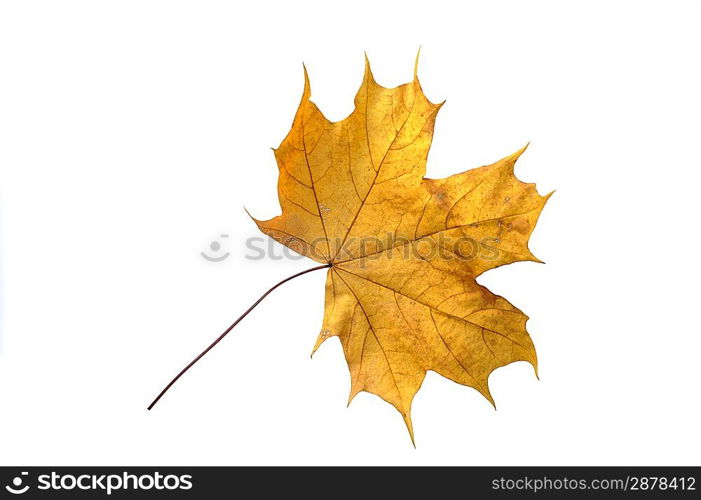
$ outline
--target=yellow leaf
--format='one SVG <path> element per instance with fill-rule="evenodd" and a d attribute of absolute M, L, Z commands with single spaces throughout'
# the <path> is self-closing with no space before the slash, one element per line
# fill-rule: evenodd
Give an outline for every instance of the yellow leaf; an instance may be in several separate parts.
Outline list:
<path fill-rule="evenodd" d="M 413 440 L 411 403 L 429 369 L 458 383 L 475 388 L 494 405 L 487 378 L 494 369 L 519 360 L 529 361 L 537 371 L 536 352 L 526 328 L 527 316 L 509 302 L 476 283 L 476 277 L 487 270 L 517 261 L 538 261 L 526 245 L 548 196 L 539 196 L 534 185 L 521 182 L 514 175 L 514 164 L 525 148 L 498 162 L 441 179 L 423 178 L 436 116 L 442 104 L 434 104 L 425 97 L 415 72 L 413 82 L 389 89 L 375 83 L 367 58 L 364 79 L 355 99 L 355 111 L 339 122 L 329 122 L 313 102 L 306 69 L 303 95 L 290 132 L 275 152 L 279 173 L 278 193 L 283 214 L 266 221 L 255 220 L 261 231 L 293 250 L 319 262 L 329 264 L 322 331 L 313 350 L 329 337 L 339 337 L 351 375 L 350 401 L 360 391 L 372 392 L 394 406 L 402 415 Z"/>

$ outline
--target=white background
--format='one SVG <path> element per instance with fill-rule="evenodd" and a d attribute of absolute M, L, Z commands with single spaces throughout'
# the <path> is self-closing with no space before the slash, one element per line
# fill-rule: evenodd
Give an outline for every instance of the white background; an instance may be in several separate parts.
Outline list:
<path fill-rule="evenodd" d="M 0 188 L 2 227 L 2 330 L 0 336 L 0 464 L 223 464 L 701 464 L 700 453 L 699 203 L 701 117 L 701 3 L 693 1 L 479 2 L 314 2 L 42 1 L 2 1 L 0 11 Z M 540 358 L 540 382 L 525 362 L 499 369 L 489 378 L 498 411 L 476 392 L 430 373 L 415 400 L 413 412 L 418 449 L 412 447 L 399 413 L 375 396 L 362 394 L 346 409 L 349 378 L 338 341 L 329 341 L 309 360 L 323 312 L 323 272 L 306 275 L 276 291 L 148 413 L 145 407 L 165 383 L 273 283 L 314 263 L 300 259 L 248 261 L 245 240 L 259 235 L 242 208 L 264 219 L 277 213 L 276 168 L 271 150 L 287 132 L 302 92 L 302 61 L 309 69 L 314 100 L 331 120 L 346 117 L 362 77 L 363 51 L 367 50 L 378 82 L 389 87 L 410 80 L 418 45 L 423 45 L 419 74 L 429 99 L 447 102 L 439 114 L 427 174 L 436 178 L 495 161 L 532 141 L 515 170 L 521 179 L 537 183 L 541 194 L 556 189 L 532 238 L 531 249 L 548 264 L 520 263 L 488 272 L 479 281 L 524 310 Z M 217 238 L 232 255 L 221 263 L 209 263 L 199 255 Z"/>

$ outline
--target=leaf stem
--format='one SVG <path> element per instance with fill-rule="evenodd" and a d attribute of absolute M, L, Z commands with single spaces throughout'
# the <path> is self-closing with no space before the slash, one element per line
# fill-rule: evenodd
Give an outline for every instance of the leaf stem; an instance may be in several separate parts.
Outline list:
<path fill-rule="evenodd" d="M 216 345 L 244 318 L 264 299 L 274 290 L 283 284 L 293 279 L 316 270 L 332 267 L 331 263 L 317 266 L 295 274 L 279 282 L 268 290 L 240 316 L 218 337 L 203 351 L 197 356 L 172 379 L 146 409 L 151 410 L 156 404 L 173 385 L 181 377 L 196 363 Z"/>

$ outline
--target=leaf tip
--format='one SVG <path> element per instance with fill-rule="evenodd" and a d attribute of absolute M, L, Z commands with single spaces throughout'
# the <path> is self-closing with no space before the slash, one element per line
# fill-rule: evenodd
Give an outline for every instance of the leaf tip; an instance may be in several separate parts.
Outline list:
<path fill-rule="evenodd" d="M 309 99 L 311 95 L 311 91 L 310 82 L 307 69 L 305 64 L 303 63 L 302 62 L 303 67 L 304 79 L 304 87 L 302 100 L 303 102 L 309 100 Z"/>
<path fill-rule="evenodd" d="M 488 388 L 486 390 L 486 394 L 484 394 L 486 398 L 489 402 L 495 411 L 497 410 L 497 407 L 495 402 Z"/>
<path fill-rule="evenodd" d="M 410 436 L 411 441 L 414 448 L 416 449 L 416 446 L 414 433 L 412 420 L 410 415 L 405 413 L 401 413 L 403 418 Z"/>
<path fill-rule="evenodd" d="M 476 389 L 481 394 L 485 397 L 494 409 L 496 411 L 496 405 L 493 397 L 491 393 L 489 388 L 488 381 L 486 380 L 481 383 L 479 383 L 477 387 L 471 386 Z"/>
<path fill-rule="evenodd" d="M 258 225 L 258 220 L 253 217 L 252 215 L 244 205 L 243 208 L 247 215 Z"/>
<path fill-rule="evenodd" d="M 314 359 L 313 358 L 314 355 L 323 342 L 324 342 L 325 338 L 322 334 L 319 334 L 319 335 L 315 344 L 312 349 L 312 350 L 310 354 L 310 358 Z"/>
<path fill-rule="evenodd" d="M 545 264 L 545 261 L 542 260 L 534 255 L 532 252 L 528 251 L 528 253 L 527 260 L 540 264 Z"/>
<path fill-rule="evenodd" d="M 415 59 L 414 70 L 414 81 L 418 81 L 418 68 L 421 50 L 421 45 L 419 45 Z"/>
<path fill-rule="evenodd" d="M 351 386 L 352 384 L 351 389 L 349 395 L 347 403 L 347 407 L 349 407 L 351 403 L 354 399 L 358 393 L 360 393 L 363 389 L 363 387 L 356 382 L 352 381 Z"/>
<path fill-rule="evenodd" d="M 530 142 L 529 140 L 526 144 L 512 155 L 515 161 L 527 150 L 530 144 Z"/>
<path fill-rule="evenodd" d="M 364 59 L 365 63 L 364 70 L 364 81 L 366 84 L 370 82 L 374 82 L 374 77 L 372 73 L 371 67 L 367 51 L 364 51 Z"/>

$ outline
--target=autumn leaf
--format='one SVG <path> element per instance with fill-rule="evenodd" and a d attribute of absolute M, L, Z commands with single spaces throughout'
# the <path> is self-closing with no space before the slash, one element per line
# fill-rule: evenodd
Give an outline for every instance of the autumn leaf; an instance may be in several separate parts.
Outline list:
<path fill-rule="evenodd" d="M 313 102 L 306 67 L 304 92 L 289 134 L 274 152 L 279 169 L 278 193 L 283 214 L 266 221 L 255 220 L 261 231 L 293 250 L 328 266 L 323 324 L 314 351 L 329 337 L 339 337 L 352 378 L 349 401 L 361 391 L 372 392 L 394 406 L 401 414 L 414 441 L 410 407 L 428 369 L 476 390 L 494 405 L 487 379 L 494 369 L 522 359 L 537 368 L 536 352 L 526 328 L 527 316 L 512 304 L 477 283 L 476 277 L 491 269 L 518 261 L 539 261 L 528 249 L 528 241 L 548 197 L 539 196 L 534 185 L 521 182 L 514 175 L 514 164 L 525 148 L 495 163 L 438 180 L 424 177 L 436 116 L 442 104 L 431 103 L 423 92 L 415 71 L 413 82 L 387 89 L 376 83 L 366 57 L 365 76 L 355 98 L 355 109 L 345 120 L 329 122 Z"/>

